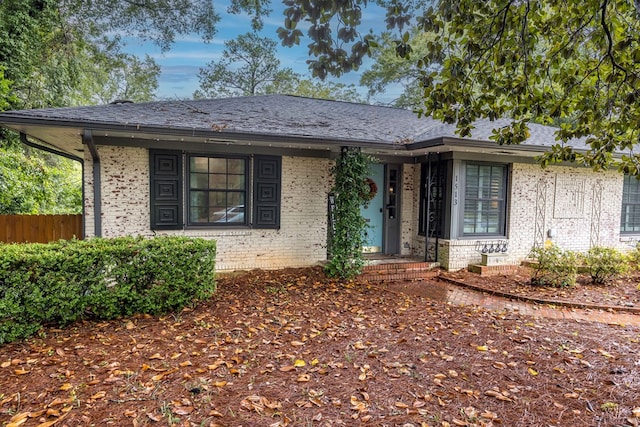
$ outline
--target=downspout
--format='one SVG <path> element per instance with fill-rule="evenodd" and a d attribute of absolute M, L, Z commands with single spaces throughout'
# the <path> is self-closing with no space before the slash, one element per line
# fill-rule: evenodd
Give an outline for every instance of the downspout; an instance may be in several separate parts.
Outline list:
<path fill-rule="evenodd" d="M 101 216 L 101 171 L 100 158 L 97 149 L 93 140 L 91 131 L 85 129 L 82 136 L 83 144 L 87 146 L 92 157 L 93 169 L 93 181 L 94 215 L 94 233 L 95 237 L 102 237 Z"/>
<path fill-rule="evenodd" d="M 434 252 L 435 256 L 434 262 L 439 262 L 439 258 L 438 251 L 439 245 L 440 233 L 436 233 L 435 246 Z M 437 166 L 438 179 L 442 180 L 441 173 L 442 173 L 441 166 L 442 168 L 441 161 L 441 154 L 439 151 L 437 154 Z M 439 208 L 439 212 L 436 213 L 441 217 L 438 222 L 443 221 L 442 208 L 442 199 Z M 442 189 L 440 189 L 440 195 L 442 198 Z M 442 184 L 441 180 L 438 185 Z"/>
<path fill-rule="evenodd" d="M 83 199 L 82 208 L 82 238 L 85 239 L 85 213 L 84 202 L 85 194 L 84 171 L 84 159 L 81 157 L 72 155 L 58 150 L 53 148 L 37 144 L 33 142 L 29 141 L 27 135 L 23 133 L 20 133 L 20 139 L 23 144 L 29 147 L 56 155 L 75 161 L 79 162 L 81 166 L 82 186 L 82 201 Z"/>
<path fill-rule="evenodd" d="M 430 215 L 431 185 L 431 157 L 432 153 L 430 151 L 427 156 L 427 177 L 426 182 L 427 188 L 425 194 L 426 199 L 425 208 L 425 215 L 424 219 L 425 223 L 425 256 L 424 261 L 428 263 L 429 259 L 428 250 L 430 241 L 429 236 L 429 222 Z"/>

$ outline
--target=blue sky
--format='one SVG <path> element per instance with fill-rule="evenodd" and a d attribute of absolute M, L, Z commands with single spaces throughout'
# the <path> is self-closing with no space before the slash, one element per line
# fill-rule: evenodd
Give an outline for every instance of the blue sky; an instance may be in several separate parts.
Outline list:
<path fill-rule="evenodd" d="M 198 70 L 212 61 L 219 60 L 224 47 L 224 40 L 234 39 L 237 35 L 250 31 L 250 19 L 245 15 L 231 15 L 226 13 L 228 2 L 215 2 L 215 9 L 222 17 L 217 26 L 217 33 L 212 42 L 204 43 L 199 35 L 191 35 L 179 37 L 169 52 L 163 53 L 151 43 L 143 43 L 130 40 L 125 50 L 136 55 L 149 54 L 161 67 L 157 97 L 161 99 L 190 98 L 198 86 Z M 272 5 L 273 12 L 266 18 L 262 36 L 268 37 L 278 42 L 278 56 L 282 67 L 287 67 L 304 76 L 310 78 L 306 62 L 309 58 L 307 46 L 308 40 L 303 39 L 300 46 L 289 48 L 281 46 L 277 37 L 276 30 L 283 23 L 282 4 L 277 0 L 273 0 Z M 384 25 L 384 10 L 370 4 L 363 12 L 363 23 L 360 29 L 365 33 L 371 28 L 378 32 Z M 358 72 L 347 73 L 336 80 L 342 83 L 358 85 L 360 72 L 369 68 L 366 62 Z M 372 101 L 386 102 L 398 96 L 388 92 Z M 363 88 L 359 91 L 365 96 L 367 88 Z"/>

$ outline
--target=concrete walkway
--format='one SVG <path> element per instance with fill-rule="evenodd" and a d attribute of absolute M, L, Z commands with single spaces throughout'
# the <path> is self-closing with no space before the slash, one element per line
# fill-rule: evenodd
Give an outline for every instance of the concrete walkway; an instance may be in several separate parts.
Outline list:
<path fill-rule="evenodd" d="M 640 326 L 640 312 L 630 312 L 609 307 L 605 309 L 597 306 L 570 307 L 546 301 L 542 302 L 538 300 L 527 300 L 519 296 L 496 295 L 487 290 L 470 287 L 462 283 L 453 283 L 440 280 L 420 282 L 419 289 L 415 286 L 400 287 L 395 289 L 399 291 L 421 296 L 453 305 L 478 306 L 492 310 L 501 311 L 506 310 L 529 316 L 556 319 L 595 322 L 624 326 L 628 325 L 635 326 Z"/>

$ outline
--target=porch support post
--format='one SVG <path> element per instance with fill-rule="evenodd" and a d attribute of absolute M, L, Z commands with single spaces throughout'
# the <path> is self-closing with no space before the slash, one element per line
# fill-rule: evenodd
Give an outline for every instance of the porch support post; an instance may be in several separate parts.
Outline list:
<path fill-rule="evenodd" d="M 428 252 L 430 240 L 429 238 L 430 230 L 429 228 L 431 192 L 431 181 L 432 177 L 431 162 L 431 158 L 432 154 L 430 151 L 427 156 L 427 178 L 425 183 L 427 187 L 425 194 L 426 198 L 425 207 L 425 218 L 424 216 L 425 224 L 425 256 L 424 261 L 426 262 L 430 261 Z"/>
<path fill-rule="evenodd" d="M 93 169 L 93 185 L 94 207 L 94 233 L 95 237 L 102 237 L 101 205 L 101 169 L 100 158 L 92 136 L 91 130 L 85 129 L 83 133 L 83 144 L 87 146 L 92 157 Z"/>

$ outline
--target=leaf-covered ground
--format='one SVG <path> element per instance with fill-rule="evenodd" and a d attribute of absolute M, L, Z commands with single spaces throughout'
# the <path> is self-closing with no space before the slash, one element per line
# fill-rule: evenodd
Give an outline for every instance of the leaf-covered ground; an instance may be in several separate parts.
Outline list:
<path fill-rule="evenodd" d="M 623 277 L 613 279 L 605 284 L 593 284 L 589 275 L 579 275 L 577 282 L 574 286 L 556 288 L 531 285 L 530 280 L 533 273 L 531 269 L 526 267 L 520 267 L 510 274 L 490 277 L 482 277 L 464 270 L 442 274 L 441 276 L 495 291 L 510 294 L 515 296 L 545 300 L 562 301 L 573 303 L 582 303 L 590 305 L 601 305 L 640 309 L 640 272 L 637 268 Z"/>
<path fill-rule="evenodd" d="M 220 279 L 218 293 L 209 301 L 178 314 L 158 318 L 147 316 L 102 323 L 83 322 L 62 330 L 43 329 L 39 337 L 0 347 L 0 425 L 49 426 L 132 426 L 155 425 L 208 426 L 337 426 L 341 425 L 404 426 L 640 426 L 640 328 L 531 318 L 508 312 L 492 312 L 473 307 L 457 307 L 361 283 L 344 283 L 326 279 L 319 269 L 260 271 Z"/>

